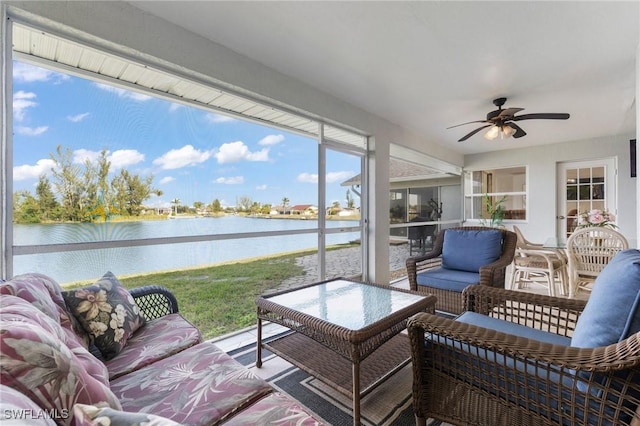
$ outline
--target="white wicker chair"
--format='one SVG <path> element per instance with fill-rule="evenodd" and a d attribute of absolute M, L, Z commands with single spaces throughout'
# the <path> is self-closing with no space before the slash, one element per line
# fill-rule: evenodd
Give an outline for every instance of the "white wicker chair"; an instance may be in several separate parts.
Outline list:
<path fill-rule="evenodd" d="M 562 253 L 558 251 L 550 249 L 544 249 L 542 244 L 533 243 L 527 240 L 517 226 L 512 226 L 517 236 L 517 241 L 516 250 L 513 261 L 510 287 L 513 289 L 520 288 L 524 285 L 533 282 L 546 285 L 550 296 L 557 296 L 557 286 L 563 295 L 568 284 L 567 273 L 567 263 L 566 259 Z M 542 278 L 546 281 L 542 282 L 538 278 Z"/>
<path fill-rule="evenodd" d="M 628 248 L 628 242 L 622 234 L 612 229 L 603 227 L 587 227 L 578 229 L 571 234 L 567 241 L 567 249 L 569 272 L 569 297 L 573 297 L 581 289 L 588 291 L 598 275 L 617 253 Z"/>

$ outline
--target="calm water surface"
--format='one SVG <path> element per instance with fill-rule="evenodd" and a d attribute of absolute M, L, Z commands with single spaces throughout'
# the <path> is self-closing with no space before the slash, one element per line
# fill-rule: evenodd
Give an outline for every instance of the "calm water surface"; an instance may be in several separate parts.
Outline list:
<path fill-rule="evenodd" d="M 117 275 L 137 274 L 199 266 L 317 247 L 318 235 L 313 233 L 306 235 L 299 235 L 163 245 L 16 256 L 14 258 L 14 275 L 29 272 L 39 272 L 49 275 L 61 283 L 99 278 L 108 269 Z M 196 235 L 303 229 L 317 228 L 316 220 L 259 219 L 236 216 L 226 216 L 217 218 L 203 218 L 92 224 L 54 224 L 14 225 L 14 245 L 25 245 L 122 240 Z M 358 233 L 346 232 L 328 236 L 327 244 L 345 243 L 360 237 Z M 353 221 L 328 221 L 327 227 L 349 227 L 358 225 Z"/>

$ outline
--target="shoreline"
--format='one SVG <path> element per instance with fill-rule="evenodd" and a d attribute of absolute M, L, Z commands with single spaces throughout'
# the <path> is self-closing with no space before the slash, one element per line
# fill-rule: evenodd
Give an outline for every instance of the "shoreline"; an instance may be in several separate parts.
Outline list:
<path fill-rule="evenodd" d="M 201 269 L 205 269 L 234 264 L 248 263 L 276 258 L 291 256 L 301 257 L 317 253 L 317 249 L 313 248 L 309 248 L 259 256 L 250 257 L 207 264 L 203 264 L 194 266 L 190 266 L 182 268 L 176 268 L 140 273 L 118 275 L 118 277 L 123 279 L 136 278 L 160 274 L 165 274 L 184 271 L 192 272 Z M 72 281 L 60 285 L 64 288 L 73 288 L 76 286 L 82 286 L 93 283 L 100 278 L 99 276 L 91 279 Z M 346 249 L 360 244 L 349 243 L 349 244 L 332 245 L 327 247 L 327 251 Z"/>

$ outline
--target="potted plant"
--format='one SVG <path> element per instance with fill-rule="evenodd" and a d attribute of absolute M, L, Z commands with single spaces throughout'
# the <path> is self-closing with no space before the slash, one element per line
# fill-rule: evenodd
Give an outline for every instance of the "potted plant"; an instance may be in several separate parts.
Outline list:
<path fill-rule="evenodd" d="M 503 195 L 501 198 L 494 202 L 492 196 L 491 198 L 486 192 L 483 196 L 483 202 L 487 213 L 489 217 L 481 221 L 483 226 L 497 227 L 501 227 L 503 222 L 505 213 L 504 204 L 506 200 L 506 195 Z M 491 221 L 487 221 L 488 218 Z"/>

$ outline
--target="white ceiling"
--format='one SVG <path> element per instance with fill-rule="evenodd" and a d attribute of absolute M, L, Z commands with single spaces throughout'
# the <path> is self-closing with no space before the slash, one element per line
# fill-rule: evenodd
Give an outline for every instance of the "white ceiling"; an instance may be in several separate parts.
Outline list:
<path fill-rule="evenodd" d="M 431 142 L 442 143 L 462 153 L 474 153 L 635 132 L 635 67 L 639 41 L 640 2 L 588 1 L 530 1 L 410 1 L 363 2 L 347 1 L 239 1 L 132 1 L 132 5 L 203 36 L 363 109 L 413 130 Z M 473 124 L 448 130 L 449 126 L 484 118 L 494 107 L 491 100 L 503 96 L 509 98 L 505 107 L 523 107 L 523 113 L 566 112 L 572 114 L 568 121 L 532 120 L 518 122 L 528 135 L 519 139 L 486 141 L 480 133 L 461 144 L 458 139 L 475 128 Z"/>

